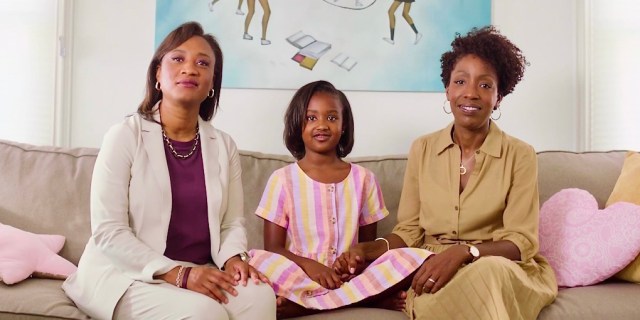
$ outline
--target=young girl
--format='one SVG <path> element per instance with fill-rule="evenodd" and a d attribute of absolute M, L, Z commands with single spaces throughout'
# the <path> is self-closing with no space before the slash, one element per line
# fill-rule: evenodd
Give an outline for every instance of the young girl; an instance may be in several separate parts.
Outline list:
<path fill-rule="evenodd" d="M 285 115 L 284 139 L 288 149 L 298 161 L 274 172 L 268 182 L 256 214 L 264 220 L 264 244 L 267 251 L 252 250 L 250 264 L 269 278 L 278 297 L 278 310 L 281 317 L 301 315 L 319 310 L 333 309 L 361 301 L 369 297 L 383 297 L 399 292 L 395 297 L 378 306 L 394 309 L 403 309 L 405 293 L 392 287 L 419 267 L 431 252 L 419 249 L 401 249 L 388 252 L 366 268 L 361 257 L 350 257 L 347 250 L 356 243 L 375 240 L 377 222 L 388 215 L 379 186 L 372 172 L 365 168 L 342 160 L 351 151 L 354 141 L 354 127 L 350 104 L 343 93 L 324 80 L 306 84 L 296 92 Z M 346 263 L 355 258 L 358 263 Z"/>

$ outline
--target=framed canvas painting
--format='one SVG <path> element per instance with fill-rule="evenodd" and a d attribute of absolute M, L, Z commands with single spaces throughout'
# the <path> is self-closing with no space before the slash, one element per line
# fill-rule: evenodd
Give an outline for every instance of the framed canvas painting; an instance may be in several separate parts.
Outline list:
<path fill-rule="evenodd" d="M 440 92 L 444 89 L 440 79 L 440 55 L 446 51 L 457 33 L 463 34 L 474 28 L 491 24 L 491 0 L 486 0 L 274 0 L 156 0 L 155 46 L 174 28 L 188 20 L 201 23 L 206 32 L 214 35 L 220 43 L 224 54 L 224 88 L 296 89 L 306 83 L 321 79 L 327 80 L 343 90 L 382 91 Z"/>

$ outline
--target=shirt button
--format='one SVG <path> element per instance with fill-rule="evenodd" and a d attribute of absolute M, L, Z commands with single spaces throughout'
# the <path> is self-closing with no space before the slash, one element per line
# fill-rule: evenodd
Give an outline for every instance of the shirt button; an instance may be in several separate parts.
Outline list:
<path fill-rule="evenodd" d="M 454 230 L 454 231 L 451 232 L 454 234 L 454 235 L 458 233 Z"/>
<path fill-rule="evenodd" d="M 328 188 L 329 192 L 333 192 L 334 190 L 334 186 L 329 186 Z"/>
<path fill-rule="evenodd" d="M 476 154 L 480 154 L 480 151 L 478 150 L 475 151 Z"/>
<path fill-rule="evenodd" d="M 460 209 L 458 208 L 460 207 L 456 206 L 453 208 L 457 211 Z"/>
<path fill-rule="evenodd" d="M 331 221 L 333 224 L 336 224 L 336 219 L 337 218 L 333 217 L 332 216 Z"/>
<path fill-rule="evenodd" d="M 335 255 L 337 251 L 336 250 L 336 249 L 332 247 L 331 249 L 331 253 Z"/>

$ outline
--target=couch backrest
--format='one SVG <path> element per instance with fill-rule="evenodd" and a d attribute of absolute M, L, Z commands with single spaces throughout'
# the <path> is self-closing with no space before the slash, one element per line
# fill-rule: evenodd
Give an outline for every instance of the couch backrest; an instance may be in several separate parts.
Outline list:
<path fill-rule="evenodd" d="M 545 151 L 538 153 L 539 187 L 541 205 L 550 197 L 557 192 L 566 188 L 577 188 L 589 191 L 597 200 L 599 208 L 603 208 L 612 191 L 621 171 L 626 151 L 588 152 L 579 153 L 562 151 Z"/>
<path fill-rule="evenodd" d="M 259 203 L 268 179 L 272 172 L 293 162 L 294 158 L 290 156 L 275 155 L 256 152 L 240 151 L 243 171 L 244 204 L 250 248 L 263 248 L 263 222 L 254 213 Z M 385 203 L 390 212 L 390 216 L 378 223 L 378 234 L 388 234 L 396 223 L 396 216 L 406 163 L 406 156 L 383 156 L 381 157 L 362 157 L 346 159 L 351 162 L 356 163 L 373 171 L 382 189 Z"/>
<path fill-rule="evenodd" d="M 589 191 L 597 200 L 600 208 L 603 208 L 620 174 L 626 151 L 592 152 L 585 152 L 581 153 L 561 151 L 547 151 L 538 153 L 539 184 L 540 202 L 541 206 L 550 196 L 565 188 L 579 188 Z M 262 222 L 253 213 L 259 202 L 265 185 L 271 172 L 294 161 L 293 157 L 242 151 L 243 180 L 245 213 L 248 223 L 249 244 L 251 248 L 262 248 L 263 238 Z M 396 156 L 366 157 L 349 158 L 348 161 L 357 163 L 373 171 L 381 185 L 386 206 L 390 212 L 390 216 L 378 224 L 378 235 L 384 235 L 389 233 L 397 221 L 397 212 L 406 163 L 406 154 Z"/>
<path fill-rule="evenodd" d="M 98 150 L 93 148 L 61 148 L 30 145 L 0 140 L 0 222 L 31 232 L 43 234 L 61 234 L 68 240 L 60 254 L 77 265 L 90 233 L 90 220 L 89 203 L 91 176 Z M 565 188 L 582 188 L 593 194 L 602 208 L 605 204 L 620 173 L 626 151 L 576 153 L 560 151 L 550 151 L 538 153 L 540 196 L 541 204 L 558 191 Z M 266 154 L 256 152 L 240 151 L 243 170 L 244 204 L 250 248 L 262 248 L 263 231 L 261 220 L 254 215 L 267 181 L 273 171 L 295 161 L 289 156 Z M 406 156 L 359 157 L 347 159 L 373 171 L 379 181 L 390 216 L 378 224 L 378 234 L 383 235 L 391 231 L 395 223 L 406 163 Z"/>
<path fill-rule="evenodd" d="M 66 242 L 60 255 L 77 265 L 90 234 L 90 222 L 89 199 L 92 172 L 98 149 L 88 148 L 61 148 L 30 145 L 0 140 L 0 222 L 27 231 L 40 234 L 58 234 L 66 237 Z"/>

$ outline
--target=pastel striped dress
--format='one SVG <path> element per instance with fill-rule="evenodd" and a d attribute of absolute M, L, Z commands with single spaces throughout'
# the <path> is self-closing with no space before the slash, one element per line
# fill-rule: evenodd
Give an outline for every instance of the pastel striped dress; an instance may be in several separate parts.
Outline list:
<path fill-rule="evenodd" d="M 342 182 L 328 184 L 315 181 L 306 175 L 296 162 L 275 171 L 270 178 L 255 214 L 287 229 L 286 248 L 297 255 L 312 259 L 330 267 L 341 254 L 357 243 L 359 227 L 377 222 L 388 215 L 379 185 L 371 171 L 359 165 L 351 164 L 351 172 Z M 419 267 L 432 252 L 423 249 L 411 248 L 403 248 L 389 251 L 375 261 L 361 274 L 347 282 L 337 289 L 329 290 L 310 279 L 298 265 L 281 255 L 263 250 L 252 250 L 250 264 L 267 276 L 272 283 L 276 294 L 311 309 L 332 309 L 351 304 L 382 292 L 405 278 Z"/>

